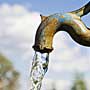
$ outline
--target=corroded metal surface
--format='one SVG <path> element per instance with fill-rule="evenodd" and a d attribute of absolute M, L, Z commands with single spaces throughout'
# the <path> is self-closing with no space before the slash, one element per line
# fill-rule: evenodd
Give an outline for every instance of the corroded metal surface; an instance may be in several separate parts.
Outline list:
<path fill-rule="evenodd" d="M 78 43 L 85 46 L 90 46 L 90 32 L 89 28 L 86 27 L 82 21 L 81 18 L 83 16 L 90 12 L 90 2 L 81 8 L 77 10 L 67 13 L 59 14 L 59 13 L 48 16 L 45 16 L 47 17 L 41 15 L 41 19 L 42 19 L 41 23 L 36 33 L 35 42 L 34 46 L 33 47 L 35 51 L 38 51 L 42 53 L 48 52 L 47 53 L 52 51 L 53 50 L 52 46 L 54 34 L 59 31 L 63 31 L 61 30 L 68 32 L 73 39 Z"/>

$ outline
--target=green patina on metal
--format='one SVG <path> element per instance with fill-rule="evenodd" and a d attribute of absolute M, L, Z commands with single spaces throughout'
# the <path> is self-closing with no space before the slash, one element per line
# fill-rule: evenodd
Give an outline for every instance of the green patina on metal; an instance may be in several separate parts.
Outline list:
<path fill-rule="evenodd" d="M 64 31 L 68 32 L 73 39 L 78 43 L 85 46 L 89 46 L 90 48 L 90 29 L 85 26 L 81 19 L 81 17 L 89 13 L 90 11 L 90 2 L 81 8 L 77 10 L 71 12 L 60 14 L 59 13 L 48 16 L 42 16 L 41 14 L 41 19 L 42 19 L 41 23 L 38 28 L 36 33 L 35 42 L 34 46 L 33 47 L 35 51 L 38 51 L 42 53 L 48 53 L 52 51 L 53 49 L 52 45 L 53 43 L 53 38 L 56 32 L 57 33 L 59 31 Z"/>

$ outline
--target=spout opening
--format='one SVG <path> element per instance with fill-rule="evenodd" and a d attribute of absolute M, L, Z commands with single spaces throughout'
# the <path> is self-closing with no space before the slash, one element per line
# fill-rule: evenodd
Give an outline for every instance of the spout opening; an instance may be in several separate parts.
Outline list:
<path fill-rule="evenodd" d="M 33 48 L 34 50 L 39 52 L 42 53 L 49 53 L 53 51 L 53 48 L 49 48 L 45 47 L 41 48 L 38 44 L 38 46 L 34 45 Z"/>

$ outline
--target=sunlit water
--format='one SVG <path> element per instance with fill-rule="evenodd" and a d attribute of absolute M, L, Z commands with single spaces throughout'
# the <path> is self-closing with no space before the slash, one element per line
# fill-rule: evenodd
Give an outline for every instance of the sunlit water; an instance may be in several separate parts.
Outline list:
<path fill-rule="evenodd" d="M 30 90 L 40 90 L 42 84 L 42 80 L 46 72 L 47 72 L 49 60 L 49 55 L 50 54 L 46 53 L 35 52 L 34 58 L 33 59 L 31 73 L 30 72 L 31 77 L 30 75 L 31 81 L 31 85 Z"/>

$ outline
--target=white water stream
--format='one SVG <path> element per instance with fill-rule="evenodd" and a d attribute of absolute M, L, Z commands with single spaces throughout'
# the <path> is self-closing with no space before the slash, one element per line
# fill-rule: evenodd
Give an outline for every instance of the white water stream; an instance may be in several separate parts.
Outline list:
<path fill-rule="evenodd" d="M 30 90 L 40 90 L 42 84 L 42 80 L 46 72 L 47 72 L 49 60 L 49 53 L 45 53 L 35 52 L 34 59 L 33 57 L 32 67 L 30 75 L 31 81 L 31 86 Z"/>

